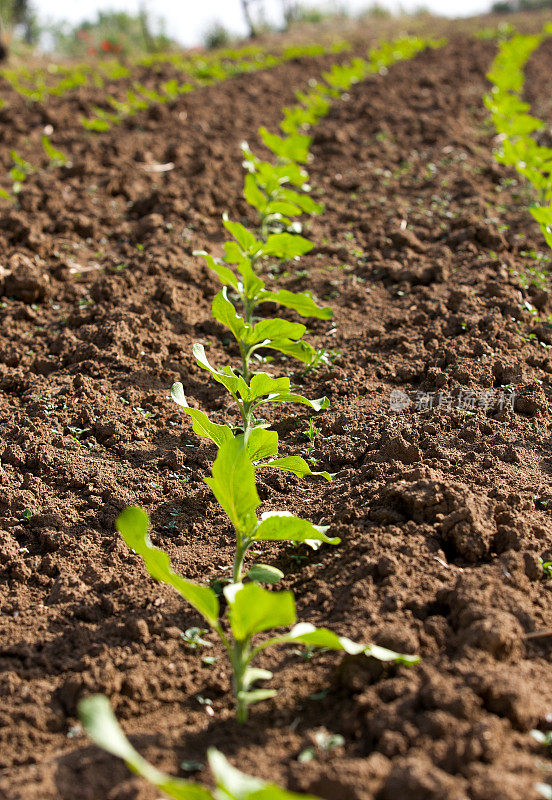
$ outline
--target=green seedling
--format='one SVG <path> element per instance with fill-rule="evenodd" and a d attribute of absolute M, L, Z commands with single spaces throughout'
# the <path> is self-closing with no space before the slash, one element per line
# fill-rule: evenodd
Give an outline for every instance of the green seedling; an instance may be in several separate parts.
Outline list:
<path fill-rule="evenodd" d="M 306 431 L 303 431 L 302 435 L 309 441 L 311 445 L 314 445 L 315 440 L 317 435 L 321 432 L 321 429 L 316 427 L 314 421 L 309 419 L 309 425 Z"/>
<path fill-rule="evenodd" d="M 212 470 L 212 476 L 205 480 L 228 517 L 235 531 L 236 545 L 232 579 L 236 583 L 247 577 L 251 580 L 273 583 L 283 576 L 280 571 L 263 564 L 256 564 L 244 575 L 244 561 L 248 551 L 264 541 L 287 541 L 306 544 L 317 550 L 323 543 L 336 545 L 340 542 L 340 538 L 327 536 L 328 527 L 314 525 L 309 521 L 295 517 L 284 511 L 265 511 L 258 520 L 256 514 L 260 501 L 255 484 L 255 470 L 263 468 L 276 468 L 291 472 L 301 477 L 310 472 L 309 467 L 303 459 L 297 456 L 273 458 L 277 450 L 277 438 L 274 432 L 258 429 L 252 431 L 246 443 L 244 436 L 233 437 L 231 433 L 227 441 L 220 445 Z M 118 528 L 129 545 L 124 532 L 117 521 Z"/>
<path fill-rule="evenodd" d="M 212 643 L 202 638 L 204 634 L 208 633 L 207 629 L 195 627 L 190 627 L 180 634 L 187 647 L 193 650 L 197 649 L 199 647 L 208 647 L 212 646 Z"/>
<path fill-rule="evenodd" d="M 545 561 L 539 557 L 539 563 L 543 571 L 543 574 L 548 578 L 552 577 L 552 561 Z"/>
<path fill-rule="evenodd" d="M 496 41 L 500 42 L 509 39 L 515 32 L 514 26 L 509 23 L 502 23 L 496 28 L 489 27 L 481 29 L 474 34 L 475 38 L 484 41 Z"/>
<path fill-rule="evenodd" d="M 315 731 L 314 737 L 315 746 L 306 748 L 299 754 L 297 760 L 302 763 L 307 763 L 317 759 L 320 754 L 328 753 L 333 749 L 344 746 L 345 740 L 341 734 L 333 734 L 323 730 Z"/>
<path fill-rule="evenodd" d="M 256 425 L 254 413 L 263 403 L 299 403 L 318 411 L 328 407 L 329 401 L 325 398 L 310 400 L 292 391 L 289 378 L 275 378 L 264 372 L 253 373 L 250 360 L 261 350 L 274 350 L 309 365 L 317 359 L 318 352 L 302 338 L 307 329 L 304 325 L 280 319 L 259 319 L 254 314 L 262 303 L 272 302 L 295 311 L 300 315 L 328 319 L 332 316 L 331 308 L 318 306 L 309 293 L 295 293 L 285 290 L 269 291 L 254 269 L 263 258 L 289 260 L 309 251 L 314 246 L 307 239 L 287 233 L 270 234 L 265 241 L 259 240 L 245 227 L 224 217 L 222 222 L 234 239 L 225 243 L 225 263 L 219 263 L 210 254 L 199 252 L 225 287 L 215 296 L 212 306 L 213 317 L 230 330 L 238 345 L 241 357 L 241 371 L 237 372 L 232 366 L 213 367 L 208 360 L 202 345 L 194 344 L 193 353 L 199 366 L 210 372 L 215 381 L 223 385 L 232 396 L 240 413 L 243 432 L 247 435 Z M 200 435 L 207 436 L 218 444 L 221 426 L 214 426 L 203 413 L 188 407 L 182 384 L 176 383 L 172 389 L 172 397 L 194 420 L 194 431 Z M 243 313 L 239 314 L 229 296 L 229 288 L 240 304 Z"/>
<path fill-rule="evenodd" d="M 19 155 L 13 148 L 10 152 L 10 156 L 15 165 L 10 170 L 10 176 L 13 182 L 12 190 L 14 194 L 18 194 L 21 190 L 23 184 L 26 180 L 29 174 L 33 173 L 35 170 L 33 166 Z"/>
<path fill-rule="evenodd" d="M 103 695 L 94 695 L 80 701 L 78 711 L 82 726 L 95 744 L 124 761 L 131 772 L 141 776 L 157 789 L 175 800 L 318 800 L 312 796 L 295 794 L 285 790 L 276 785 L 245 774 L 230 765 L 222 753 L 213 748 L 209 749 L 207 755 L 209 766 L 215 780 L 215 790 L 209 790 L 201 785 L 178 777 L 173 777 L 161 772 L 142 757 L 130 743 L 119 726 L 108 699 Z M 204 765 L 197 762 L 184 762 L 183 768 L 187 771 L 196 771 L 202 769 Z"/>
<path fill-rule="evenodd" d="M 263 69 L 269 69 L 292 58 L 303 57 L 315 57 L 322 53 L 338 52 L 332 46 L 328 48 L 296 47 L 297 55 L 289 56 L 287 49 L 279 55 L 249 52 L 249 49 L 219 52 L 211 55 L 202 54 L 189 58 L 177 53 L 154 54 L 138 60 L 137 64 L 152 68 L 169 62 L 178 70 L 186 75 L 187 80 L 181 84 L 175 77 L 161 84 L 158 91 L 144 86 L 138 82 L 133 82 L 132 87 L 122 100 L 110 95 L 105 98 L 117 114 L 95 109 L 95 117 L 81 117 L 80 122 L 88 131 L 103 132 L 109 130 L 112 124 L 118 124 L 125 118 L 145 109 L 152 103 L 165 103 L 197 88 L 223 81 L 235 76 Z M 100 74 L 92 71 L 90 65 L 84 64 L 76 67 L 54 86 L 46 86 L 40 71 L 12 71 L 10 83 L 17 91 L 33 101 L 43 100 L 48 94 L 61 95 L 90 81 L 99 89 L 106 84 Z M 106 61 L 100 67 L 105 78 L 111 83 L 129 77 L 131 71 L 117 61 Z M 26 79 L 32 84 L 28 88 L 20 81 Z M 3 76 L 7 78 L 7 71 L 3 71 Z M 348 44 L 344 42 L 343 47 L 348 48 Z M 51 65 L 57 70 L 59 66 Z"/>
<path fill-rule="evenodd" d="M 306 192 L 310 190 L 307 182 L 308 174 L 300 165 L 281 155 L 283 149 L 277 145 L 284 140 L 276 136 L 271 140 L 265 136 L 265 145 L 272 141 L 276 143 L 274 152 L 278 159 L 276 166 L 258 158 L 251 150 L 246 142 L 242 142 L 243 163 L 247 172 L 244 183 L 244 198 L 259 213 L 260 225 L 259 230 L 261 240 L 265 241 L 271 233 L 293 230 L 291 218 L 303 214 L 319 214 L 323 209 L 322 205 L 313 200 Z M 297 187 L 302 191 L 298 191 L 290 187 Z M 302 136 L 302 141 L 309 138 Z"/>
<path fill-rule="evenodd" d="M 435 41 L 412 37 L 403 37 L 390 44 L 383 44 L 370 52 L 369 60 L 355 58 L 346 64 L 335 64 L 330 71 L 323 74 L 325 83 L 318 82 L 308 93 L 297 93 L 299 103 L 293 107 L 284 109 L 284 119 L 280 125 L 281 129 L 286 136 L 281 137 L 268 131 L 264 127 L 258 130 L 263 143 L 277 159 L 276 165 L 258 159 L 245 142 L 242 146 L 244 157 L 244 165 L 248 171 L 245 182 L 244 195 L 248 203 L 258 211 L 260 219 L 260 235 L 262 240 L 275 230 L 297 230 L 297 224 L 290 219 L 304 213 L 321 213 L 322 207 L 307 196 L 290 189 L 289 184 L 308 192 L 307 175 L 298 165 L 308 162 L 311 138 L 303 133 L 303 129 L 311 127 L 328 113 L 332 99 L 337 97 L 371 73 L 377 72 L 400 60 L 411 57 L 424 48 L 442 46 L 446 40 Z"/>
<path fill-rule="evenodd" d="M 404 655 L 373 645 L 358 644 L 325 628 L 317 628 L 308 623 L 297 623 L 294 595 L 289 591 L 276 592 L 267 590 L 255 583 L 235 582 L 224 587 L 223 592 L 227 607 L 225 618 L 221 617 L 219 598 L 212 589 L 186 580 L 173 571 L 168 554 L 152 545 L 148 537 L 149 518 L 143 509 L 129 506 L 118 518 L 117 527 L 129 547 L 143 559 L 146 568 L 152 577 L 173 587 L 205 620 L 223 644 L 232 667 L 234 692 L 238 722 L 243 723 L 247 718 L 249 706 L 275 696 L 276 690 L 255 688 L 257 681 L 271 679 L 272 672 L 251 666 L 257 656 L 269 647 L 302 644 L 359 655 L 363 654 L 382 661 L 410 665 L 418 662 L 418 656 Z M 257 520 L 254 511 L 258 504 L 258 496 L 252 494 L 251 480 L 243 481 L 241 469 L 227 476 L 222 486 L 217 474 L 208 483 L 232 520 L 237 532 L 248 531 L 247 539 L 254 541 L 278 540 L 312 536 L 318 540 L 325 535 L 312 524 L 294 517 L 275 514 L 269 515 Z M 282 628 L 294 625 L 288 633 L 277 635 L 259 642 L 256 637 L 275 628 Z M 241 563 L 239 551 L 236 556 L 236 565 Z M 247 541 L 241 533 L 242 549 Z M 241 570 L 235 568 L 235 575 Z"/>
<path fill-rule="evenodd" d="M 50 161 L 50 165 L 53 167 L 59 167 L 64 166 L 67 162 L 67 158 L 61 151 L 56 149 L 51 143 L 50 139 L 47 135 L 43 135 L 41 140 L 43 148 Z"/>
<path fill-rule="evenodd" d="M 255 435 L 255 446 L 258 437 L 263 436 L 262 448 L 257 449 L 256 454 L 276 455 L 278 443 L 277 433 L 264 430 L 267 424 L 256 421 L 255 412 L 265 403 L 278 404 L 289 403 L 306 405 L 314 411 L 319 411 L 328 407 L 330 403 L 326 397 L 311 400 L 290 390 L 290 378 L 275 378 L 266 373 L 257 373 L 252 376 L 249 384 L 229 366 L 219 369 L 214 368 L 207 359 L 202 345 L 195 344 L 193 350 L 198 365 L 209 371 L 215 380 L 226 388 L 235 401 L 241 415 L 241 427 L 234 432 Z M 192 418 L 192 429 L 197 435 L 210 439 L 219 447 L 233 436 L 233 429 L 226 425 L 222 425 L 212 422 L 205 413 L 200 410 L 189 407 L 181 383 L 175 383 L 171 390 L 172 399 Z"/>

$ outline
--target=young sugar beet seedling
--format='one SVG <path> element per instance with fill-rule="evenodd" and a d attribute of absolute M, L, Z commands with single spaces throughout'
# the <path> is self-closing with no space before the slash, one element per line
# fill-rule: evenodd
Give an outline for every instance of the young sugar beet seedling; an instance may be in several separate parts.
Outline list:
<path fill-rule="evenodd" d="M 307 405 L 315 411 L 328 407 L 329 401 L 325 398 L 309 400 L 303 396 L 290 392 L 290 378 L 274 378 L 266 373 L 257 373 L 252 377 L 249 385 L 229 367 L 216 371 L 207 360 L 202 345 L 194 345 L 194 352 L 199 364 L 209 370 L 215 379 L 226 387 L 238 406 L 242 420 L 242 426 L 237 431 L 238 435 L 243 431 L 247 439 L 247 451 L 256 468 L 267 467 L 288 471 L 299 477 L 310 475 L 318 475 L 330 481 L 332 476 L 326 472 L 313 473 L 304 459 L 298 456 L 276 458 L 278 451 L 278 434 L 274 431 L 266 430 L 264 423 L 257 423 L 253 414 L 263 403 L 298 403 Z M 202 410 L 189 407 L 181 383 L 175 383 L 171 390 L 172 399 L 192 418 L 192 429 L 199 436 L 210 439 L 220 448 L 234 438 L 234 430 L 227 425 L 213 423 Z"/>
<path fill-rule="evenodd" d="M 322 205 L 315 202 L 306 192 L 310 191 L 307 172 L 298 164 L 286 157 L 284 148 L 279 148 L 278 143 L 287 141 L 271 133 L 270 137 L 262 136 L 265 143 L 277 156 L 278 160 L 276 165 L 260 159 L 253 154 L 247 142 L 242 142 L 243 164 L 247 172 L 244 183 L 244 196 L 249 205 L 256 209 L 260 220 L 259 233 L 261 240 L 266 240 L 271 233 L 285 231 L 300 232 L 301 226 L 297 223 L 293 223 L 290 218 L 304 214 L 319 214 L 323 209 Z M 302 192 L 294 191 L 290 186 L 298 187 Z"/>
<path fill-rule="evenodd" d="M 213 465 L 211 477 L 204 480 L 227 515 L 235 531 L 235 554 L 232 574 L 234 583 L 240 582 L 246 578 L 267 583 L 277 582 L 283 574 L 274 568 L 263 564 L 253 564 L 245 574 L 244 561 L 249 550 L 263 541 L 287 541 L 306 544 L 316 550 L 323 544 L 338 545 L 341 539 L 327 536 L 328 527 L 314 525 L 309 521 L 295 517 L 284 511 L 265 512 L 259 520 L 255 514 L 261 502 L 255 486 L 255 470 L 264 466 L 274 466 L 274 461 L 260 461 L 275 454 L 277 446 L 276 432 L 254 429 L 246 441 L 244 436 L 233 437 L 231 433 L 226 441 L 222 442 Z M 291 462 L 283 467 L 301 472 L 302 468 L 296 462 L 303 460 L 293 456 L 286 459 L 275 460 Z M 128 545 L 135 549 L 128 541 L 118 522 L 118 528 Z"/>
<path fill-rule="evenodd" d="M 273 302 L 296 311 L 299 315 L 328 319 L 332 316 L 331 309 L 318 306 L 308 293 L 295 293 L 285 290 L 269 291 L 253 268 L 262 257 L 293 258 L 311 249 L 314 245 L 303 237 L 282 233 L 269 235 L 266 242 L 259 240 L 242 225 L 223 218 L 224 225 L 235 239 L 225 243 L 225 264 L 219 264 L 208 253 L 201 253 L 225 287 L 215 296 L 212 306 L 213 317 L 231 331 L 239 347 L 241 358 L 241 373 L 229 365 L 220 369 L 211 365 L 201 344 L 194 345 L 193 352 L 199 366 L 209 371 L 215 381 L 223 385 L 234 399 L 241 416 L 241 429 L 246 436 L 259 425 L 253 414 L 263 404 L 299 403 L 317 411 L 327 408 L 329 404 L 327 397 L 311 400 L 292 391 L 290 379 L 286 377 L 275 378 L 264 372 L 252 372 L 251 359 L 260 349 L 273 349 L 309 365 L 314 363 L 319 356 L 318 352 L 302 338 L 306 330 L 304 325 L 281 319 L 262 319 L 255 321 L 254 313 L 262 303 Z M 204 413 L 188 407 L 182 383 L 175 383 L 171 389 L 172 398 L 193 418 L 193 429 L 199 435 L 208 437 L 219 446 L 232 435 L 229 427 L 213 424 Z M 264 448 L 277 446 L 277 434 L 264 431 L 264 438 L 258 433 L 255 445 L 262 439 Z M 242 315 L 238 314 L 228 295 L 229 287 L 242 305 Z M 280 459 L 270 465 L 282 469 L 289 468 L 292 463 L 290 459 Z M 295 459 L 301 474 L 310 474 L 310 469 L 302 459 Z M 271 450 L 264 455 L 275 455 Z"/>
<path fill-rule="evenodd" d="M 288 591 L 269 591 L 254 583 L 235 582 L 223 588 L 227 609 L 226 619 L 222 618 L 218 596 L 213 589 L 186 580 L 173 571 L 168 554 L 152 546 L 148 534 L 149 519 L 145 511 L 138 507 L 128 507 L 118 518 L 117 527 L 129 547 L 141 556 L 148 571 L 152 577 L 174 587 L 206 621 L 222 642 L 232 667 L 234 692 L 238 722 L 242 723 L 247 719 L 249 706 L 275 696 L 276 690 L 254 688 L 255 682 L 272 678 L 272 672 L 252 666 L 257 656 L 266 649 L 274 646 L 299 644 L 344 652 L 354 655 L 364 654 L 382 661 L 411 665 L 420 661 L 417 656 L 399 654 L 375 645 L 358 644 L 325 628 L 318 628 L 308 623 L 298 623 L 293 594 Z M 275 514 L 266 516 L 259 522 L 254 515 L 255 499 L 244 495 L 242 484 L 228 479 L 225 485 L 216 487 L 224 501 L 227 512 L 235 517 L 238 525 L 250 530 L 249 539 L 255 541 L 291 539 L 304 542 L 307 536 L 321 536 L 320 532 L 308 522 L 293 517 Z M 282 628 L 294 625 L 289 632 L 258 641 L 258 636 L 275 628 Z"/>
<path fill-rule="evenodd" d="M 78 711 L 80 720 L 89 737 L 99 746 L 111 754 L 123 760 L 131 772 L 144 778 L 157 789 L 173 800 L 318 800 L 312 796 L 296 794 L 283 789 L 275 784 L 244 774 L 232 766 L 220 751 L 210 747 L 207 753 L 208 764 L 215 780 L 216 789 L 210 790 L 197 783 L 163 773 L 143 758 L 130 743 L 119 726 L 108 699 L 103 695 L 96 695 L 80 700 Z"/>

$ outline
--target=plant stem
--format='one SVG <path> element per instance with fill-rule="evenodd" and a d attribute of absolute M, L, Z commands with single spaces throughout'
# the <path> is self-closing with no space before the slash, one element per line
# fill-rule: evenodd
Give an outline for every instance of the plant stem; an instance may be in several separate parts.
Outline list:
<path fill-rule="evenodd" d="M 236 700 L 237 721 L 240 725 L 246 722 L 248 714 L 248 708 L 247 704 L 241 695 L 244 691 L 244 685 L 243 680 L 248 661 L 247 656 L 248 648 L 248 644 L 245 640 L 244 642 L 234 642 L 232 653 L 233 681 L 234 692 Z"/>
<path fill-rule="evenodd" d="M 236 551 L 233 570 L 233 583 L 239 583 L 242 578 L 243 561 L 247 550 L 247 545 L 242 541 L 239 533 L 237 533 L 238 539 L 236 547 Z"/>
<path fill-rule="evenodd" d="M 250 357 L 249 348 L 240 341 L 239 343 L 242 360 L 242 371 L 243 377 L 245 382 L 249 385 L 250 378 L 249 361 Z"/>

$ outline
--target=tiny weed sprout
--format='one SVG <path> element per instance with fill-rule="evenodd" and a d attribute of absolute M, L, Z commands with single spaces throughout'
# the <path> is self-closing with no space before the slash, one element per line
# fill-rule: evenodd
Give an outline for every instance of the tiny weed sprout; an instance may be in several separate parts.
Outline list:
<path fill-rule="evenodd" d="M 140 556 L 152 577 L 173 587 L 205 620 L 223 644 L 232 667 L 234 692 L 238 722 L 245 722 L 250 705 L 275 696 L 275 690 L 255 688 L 256 681 L 271 679 L 270 671 L 253 667 L 252 663 L 261 652 L 272 646 L 300 644 L 344 652 L 354 655 L 364 654 L 382 661 L 411 665 L 420 661 L 417 656 L 399 654 L 381 647 L 356 643 L 325 628 L 317 628 L 308 623 L 297 623 L 294 597 L 290 591 L 268 591 L 254 582 L 246 583 L 237 580 L 223 589 L 227 610 L 226 618 L 221 618 L 219 598 L 213 589 L 186 580 L 173 571 L 168 555 L 151 544 L 148 533 L 149 518 L 142 508 L 129 507 L 117 518 L 117 527 L 127 545 Z M 234 578 L 239 578 L 240 567 L 243 562 L 242 551 L 249 543 L 270 540 L 329 541 L 322 530 L 304 520 L 276 513 L 266 515 L 258 522 L 254 512 L 259 498 L 251 495 L 253 484 L 239 482 L 242 473 L 238 470 L 235 478 L 229 478 L 224 486 L 216 485 L 219 500 L 232 520 L 239 537 Z M 255 637 L 271 630 L 294 626 L 290 631 L 258 642 Z M 232 442 L 233 451 L 239 442 Z M 217 479 L 208 484 L 213 488 Z"/>
<path fill-rule="evenodd" d="M 552 577 L 552 561 L 544 561 L 540 556 L 538 560 L 540 566 L 543 571 L 543 575 L 548 578 Z"/>
<path fill-rule="evenodd" d="M 531 731 L 532 737 L 540 744 L 544 747 L 548 748 L 552 747 L 552 731 L 544 732 L 535 729 Z M 537 783 L 535 786 L 536 791 L 547 800 L 552 800 L 552 785 L 548 783 Z"/>
<path fill-rule="evenodd" d="M 82 726 L 93 741 L 109 753 L 123 760 L 131 772 L 141 776 L 157 789 L 173 800 L 318 800 L 311 796 L 294 794 L 283 789 L 276 785 L 242 773 L 231 765 L 220 751 L 210 747 L 207 753 L 208 764 L 215 781 L 215 789 L 209 790 L 201 785 L 181 778 L 170 776 L 160 771 L 142 757 L 131 744 L 124 734 L 115 717 L 108 699 L 103 695 L 94 695 L 80 701 L 78 711 Z M 203 768 L 203 764 L 196 762 L 184 762 L 183 767 L 189 771 L 196 771 Z"/>
<path fill-rule="evenodd" d="M 303 432 L 303 436 L 309 441 L 311 445 L 313 445 L 317 435 L 321 432 L 321 429 L 316 427 L 313 420 L 311 419 L 308 426 L 307 430 Z"/>
<path fill-rule="evenodd" d="M 50 161 L 50 165 L 53 167 L 59 167 L 67 164 L 67 157 L 61 151 L 56 149 L 51 143 L 50 138 L 46 135 L 42 135 L 42 142 L 43 148 Z"/>
<path fill-rule="evenodd" d="M 29 174 L 33 173 L 35 170 L 33 166 L 19 155 L 13 148 L 10 152 L 10 156 L 15 165 L 10 170 L 10 176 L 13 182 L 12 189 L 13 194 L 17 194 L 21 191 L 23 184 L 26 180 Z"/>

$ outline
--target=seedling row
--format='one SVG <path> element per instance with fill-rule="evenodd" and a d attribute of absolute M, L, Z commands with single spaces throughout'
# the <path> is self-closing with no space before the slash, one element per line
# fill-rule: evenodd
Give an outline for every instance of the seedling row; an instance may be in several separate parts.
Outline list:
<path fill-rule="evenodd" d="M 197 364 L 227 391 L 240 415 L 222 424 L 213 422 L 203 410 L 189 407 L 182 383 L 175 383 L 171 392 L 173 399 L 190 418 L 194 434 L 211 440 L 218 449 L 210 477 L 205 480 L 236 533 L 232 580 L 223 585 L 222 598 L 211 588 L 188 580 L 174 571 L 167 554 L 149 541 L 149 515 L 140 507 L 130 506 L 117 518 L 117 528 L 129 548 L 141 557 L 150 576 L 174 588 L 197 612 L 221 642 L 231 667 L 237 719 L 241 724 L 247 719 L 249 706 L 275 696 L 274 690 L 257 684 L 271 679 L 272 673 L 254 666 L 255 659 L 268 648 L 290 645 L 339 651 L 412 666 L 420 659 L 373 645 L 354 642 L 329 630 L 298 621 L 293 592 L 267 589 L 260 584 L 276 584 L 284 574 L 269 564 L 250 562 L 249 551 L 263 542 L 289 541 L 315 547 L 339 545 L 339 538 L 329 535 L 329 528 L 275 509 L 256 515 L 261 502 L 254 482 L 257 469 L 282 470 L 309 480 L 332 480 L 332 474 L 313 472 L 301 456 L 279 457 L 277 432 L 269 429 L 262 415 L 264 405 L 302 405 L 317 413 L 329 407 L 328 397 L 310 399 L 299 393 L 288 377 L 279 377 L 263 370 L 268 349 L 312 367 L 327 355 L 306 341 L 306 326 L 280 317 L 268 318 L 260 315 L 263 304 L 269 302 L 308 318 L 331 319 L 332 309 L 320 305 L 311 294 L 268 288 L 262 274 L 285 262 L 289 268 L 315 245 L 303 236 L 302 216 L 321 213 L 324 209 L 310 197 L 306 166 L 312 139 L 306 132 L 330 111 L 331 103 L 356 83 L 428 48 L 442 46 L 444 41 L 405 37 L 372 50 L 367 60 L 356 58 L 344 65 L 336 65 L 306 91 L 298 94 L 298 105 L 284 110 L 280 136 L 261 127 L 260 138 L 273 157 L 271 161 L 258 157 L 246 142 L 241 146 L 245 169 L 244 198 L 258 215 L 254 231 L 224 215 L 223 224 L 230 237 L 225 243 L 223 260 L 199 251 L 223 286 L 212 301 L 212 317 L 229 330 L 239 348 L 240 364 L 211 365 L 201 344 L 194 345 L 193 354 Z M 160 774 L 138 756 L 121 734 L 107 700 L 99 696 L 81 701 L 82 722 L 97 743 L 124 759 L 129 767 L 174 798 L 207 791 L 194 784 Z M 212 753 L 209 760 L 219 782 L 231 781 L 229 767 L 220 754 Z M 273 630 L 292 627 L 288 632 L 263 636 Z M 226 787 L 230 796 L 243 795 Z M 252 782 L 256 792 L 261 790 L 259 782 Z"/>

